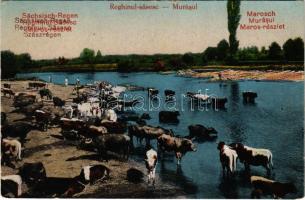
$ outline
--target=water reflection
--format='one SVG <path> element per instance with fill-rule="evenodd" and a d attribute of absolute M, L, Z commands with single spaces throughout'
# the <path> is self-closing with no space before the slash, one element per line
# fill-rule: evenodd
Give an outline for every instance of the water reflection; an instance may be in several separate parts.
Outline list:
<path fill-rule="evenodd" d="M 242 122 L 239 122 L 242 120 L 235 120 L 231 122 L 229 126 L 230 134 L 232 142 L 237 142 L 244 143 L 242 142 L 246 141 L 246 137 L 244 133 L 244 129 L 243 125 L 244 126 Z"/>
<path fill-rule="evenodd" d="M 230 91 L 231 97 L 230 95 L 231 99 L 230 97 L 232 104 L 232 106 L 236 106 L 239 104 L 237 104 L 239 101 L 240 90 L 239 89 L 239 83 L 235 81 L 234 81 L 230 83 Z"/>
<path fill-rule="evenodd" d="M 235 199 L 239 198 L 238 191 L 238 186 L 236 180 L 233 178 L 224 178 L 223 179 L 222 174 L 219 179 L 220 183 L 218 187 L 220 191 L 225 198 Z"/>
<path fill-rule="evenodd" d="M 234 81 L 230 83 L 230 108 L 233 116 L 232 117 L 229 121 L 228 127 L 229 129 L 230 135 L 232 142 L 244 142 L 246 139 L 246 137 L 244 133 L 245 127 L 245 123 L 243 119 L 241 111 L 239 107 L 240 94 L 239 83 Z"/>
<path fill-rule="evenodd" d="M 182 166 L 177 166 L 177 169 L 175 170 L 171 170 L 166 168 L 165 165 L 165 161 L 161 160 L 160 163 L 160 179 L 161 177 L 162 181 L 169 182 L 173 183 L 177 185 L 183 189 L 185 193 L 189 194 L 193 194 L 197 193 L 198 189 L 198 187 L 194 182 L 184 175 L 184 173 L 181 167 Z"/>

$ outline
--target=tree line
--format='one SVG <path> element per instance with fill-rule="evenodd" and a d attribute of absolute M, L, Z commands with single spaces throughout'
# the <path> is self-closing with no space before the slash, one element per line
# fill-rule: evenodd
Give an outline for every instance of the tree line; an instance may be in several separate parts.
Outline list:
<path fill-rule="evenodd" d="M 277 42 L 273 42 L 267 47 L 269 48 L 263 47 L 259 48 L 256 46 L 252 46 L 248 47 L 240 48 L 232 55 L 230 55 L 229 43 L 224 39 L 219 42 L 216 47 L 209 47 L 203 52 L 204 60 L 206 63 L 218 61 L 224 64 L 230 64 L 230 62 L 237 64 L 240 62 L 246 61 L 255 63 L 259 63 L 261 61 L 271 61 L 279 63 L 283 63 L 291 61 L 304 61 L 304 44 L 303 39 L 299 37 L 294 39 L 289 39 L 281 46 Z"/>
<path fill-rule="evenodd" d="M 263 47 L 259 48 L 255 46 L 246 47 L 237 49 L 234 54 L 230 53 L 230 47 L 229 42 L 224 39 L 219 42 L 215 47 L 209 47 L 204 50 L 203 53 L 193 53 L 189 52 L 184 54 L 165 54 L 143 55 L 138 55 L 134 54 L 130 55 L 102 55 L 100 49 L 96 52 L 92 49 L 84 48 L 78 57 L 69 59 L 64 57 L 63 56 L 55 59 L 33 60 L 30 54 L 26 53 L 20 54 L 18 55 L 8 50 L 4 51 L 1 51 L 1 62 L 2 78 L 13 77 L 17 72 L 21 72 L 45 66 L 57 66 L 68 67 L 71 65 L 80 65 L 87 64 L 89 68 L 95 64 L 117 64 L 118 70 L 123 72 L 134 71 L 151 71 L 174 70 L 184 69 L 192 66 L 221 65 L 228 65 L 232 64 L 237 65 L 246 63 L 253 64 L 258 64 L 265 62 L 281 64 L 298 61 L 302 62 L 304 59 L 304 43 L 302 38 L 299 37 L 294 39 L 289 39 L 281 46 L 276 42 L 272 42 L 267 48 Z"/>

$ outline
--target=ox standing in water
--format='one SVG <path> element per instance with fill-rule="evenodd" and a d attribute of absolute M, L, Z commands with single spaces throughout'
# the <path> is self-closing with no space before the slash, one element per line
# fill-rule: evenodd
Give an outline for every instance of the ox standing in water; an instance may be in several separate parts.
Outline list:
<path fill-rule="evenodd" d="M 220 161 L 222 165 L 223 171 L 223 176 L 225 176 L 225 170 L 227 170 L 227 175 L 228 177 L 231 173 L 232 176 L 236 169 L 236 163 L 238 155 L 237 154 L 235 150 L 231 149 L 231 147 L 227 146 L 224 142 L 220 142 L 217 148 L 220 152 L 219 157 L 220 155 Z"/>
<path fill-rule="evenodd" d="M 147 125 L 142 126 L 132 125 L 128 127 L 128 133 L 131 139 L 131 143 L 133 147 L 133 136 L 137 137 L 140 141 L 141 143 L 143 138 L 145 138 L 146 142 L 146 145 L 150 145 L 150 140 L 156 139 L 162 135 L 163 134 L 174 136 L 172 130 L 168 130 L 161 127 L 155 127 Z"/>
<path fill-rule="evenodd" d="M 266 149 L 261 149 L 249 147 L 244 145 L 240 143 L 234 143 L 229 145 L 236 151 L 241 162 L 244 163 L 245 167 L 245 168 L 248 172 L 250 169 L 250 165 L 258 166 L 262 166 L 266 168 L 268 176 L 270 173 L 271 169 L 273 166 L 272 158 L 272 154 L 270 150 Z"/>
<path fill-rule="evenodd" d="M 184 138 L 173 137 L 169 135 L 163 134 L 159 137 L 158 138 L 158 151 L 162 152 L 163 153 L 165 151 L 171 152 L 169 151 L 174 151 L 176 156 L 177 161 L 177 165 L 179 165 L 183 155 L 187 153 L 189 151 L 196 151 L 196 147 L 195 146 L 192 142 L 191 140 Z"/>
<path fill-rule="evenodd" d="M 147 148 L 150 149 L 146 152 L 145 161 L 146 167 L 148 171 L 148 185 L 152 180 L 153 187 L 155 184 L 155 174 L 157 162 L 157 152 L 151 148 Z"/>
<path fill-rule="evenodd" d="M 295 193 L 298 191 L 293 183 L 282 183 L 275 181 L 259 176 L 251 176 L 250 180 L 252 185 L 253 185 L 254 189 L 251 194 L 251 198 L 260 198 L 262 194 L 263 195 L 273 195 L 273 198 L 283 198 L 286 194 L 291 193 Z"/>

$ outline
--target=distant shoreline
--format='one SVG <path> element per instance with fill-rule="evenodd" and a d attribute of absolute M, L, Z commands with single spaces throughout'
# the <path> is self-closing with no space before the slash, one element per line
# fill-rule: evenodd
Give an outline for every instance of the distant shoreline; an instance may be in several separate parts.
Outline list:
<path fill-rule="evenodd" d="M 177 72 L 178 77 L 179 76 L 195 78 L 208 78 L 212 81 L 240 81 L 244 80 L 263 81 L 304 81 L 304 71 L 282 70 L 284 71 L 266 70 L 268 71 L 256 70 L 233 70 L 229 69 L 227 70 L 216 71 L 204 72 L 197 72 L 193 70 L 181 70 Z"/>
<path fill-rule="evenodd" d="M 304 81 L 304 71 L 300 71 L 286 70 L 281 71 L 269 70 L 265 71 L 257 70 L 235 70 L 227 69 L 229 70 L 197 71 L 189 69 L 187 70 L 171 71 L 155 72 L 153 73 L 158 73 L 162 75 L 176 74 L 176 76 L 194 78 L 202 78 L 209 79 L 209 81 L 219 81 L 223 82 L 230 81 L 290 81 L 297 82 Z M 33 77 L 25 78 L 20 77 L 18 78 L 8 79 L 12 81 L 25 80 L 39 80 L 39 77 L 35 77 L 34 74 Z M 41 72 L 44 73 L 49 73 L 47 72 Z M 82 73 L 87 73 L 86 71 Z"/>
<path fill-rule="evenodd" d="M 161 71 L 157 71 L 152 67 L 137 67 L 131 70 L 127 69 L 123 71 L 118 70 L 117 64 L 82 64 L 80 65 L 73 65 L 51 66 L 46 66 L 38 68 L 30 68 L 27 70 L 25 70 L 17 73 L 29 73 L 52 72 L 80 72 L 78 73 L 85 72 L 122 72 L 126 73 L 131 72 L 161 72 L 185 70 L 190 69 L 198 72 L 203 71 L 210 71 L 233 70 L 240 70 L 251 71 L 255 70 L 264 71 L 270 70 L 277 71 L 293 70 L 294 71 L 304 71 L 304 64 L 299 64 L 265 65 L 242 65 L 238 66 L 220 65 L 195 66 L 188 67 L 185 69 L 175 68 L 171 68 L 165 69 Z"/>

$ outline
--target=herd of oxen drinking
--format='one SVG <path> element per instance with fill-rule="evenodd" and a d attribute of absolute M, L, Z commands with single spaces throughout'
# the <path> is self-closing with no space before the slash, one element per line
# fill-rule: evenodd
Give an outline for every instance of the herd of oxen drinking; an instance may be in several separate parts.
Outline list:
<path fill-rule="evenodd" d="M 65 140 L 76 141 L 78 148 L 97 152 L 100 157 L 101 161 L 109 159 L 109 151 L 118 155 L 127 160 L 134 147 L 134 136 L 142 145 L 142 139 L 146 141 L 144 157 L 144 162 L 147 169 L 148 183 L 154 187 L 158 159 L 162 159 L 164 152 L 173 152 L 177 160 L 177 165 L 181 165 L 181 158 L 188 152 L 196 152 L 196 147 L 193 142 L 197 140 L 212 141 L 217 138 L 217 131 L 213 128 L 199 124 L 189 125 L 189 136 L 177 136 L 172 130 L 168 130 L 159 126 L 155 127 L 147 124 L 146 120 L 150 119 L 149 113 L 145 113 L 141 115 L 128 111 L 124 108 L 134 105 L 134 101 L 127 102 L 120 99 L 120 95 L 126 88 L 119 86 L 114 86 L 105 81 L 81 86 L 77 84 L 74 89 L 75 97 L 71 102 L 52 95 L 45 82 L 29 82 L 29 90 L 22 92 L 14 92 L 9 84 L 2 85 L 1 90 L 4 96 L 13 97 L 13 106 L 20 112 L 26 115 L 29 120 L 10 122 L 6 121 L 6 113 L 1 112 L 1 149 L 2 153 L 1 164 L 15 167 L 12 163 L 22 159 L 21 154 L 28 133 L 35 128 L 46 132 L 50 126 L 60 126 L 62 135 Z M 110 176 L 110 169 L 102 164 L 85 166 L 80 170 L 80 174 L 73 178 L 62 178 L 46 177 L 46 171 L 42 162 L 26 163 L 19 168 L 18 174 L 1 177 L 2 195 L 8 197 L 23 197 L 27 195 L 22 193 L 22 184 L 25 183 L 31 192 L 30 197 L 46 197 L 50 195 L 65 197 L 71 197 L 75 194 L 83 191 L 88 183 L 93 184 L 98 181 L 105 180 Z M 267 149 L 255 148 L 239 143 L 226 144 L 220 141 L 217 145 L 224 178 L 233 178 L 236 170 L 237 159 L 244 164 L 246 172 L 250 172 L 250 165 L 265 167 L 268 176 L 273 167 L 271 151 Z M 296 192 L 295 186 L 291 183 L 282 183 L 259 176 L 249 176 L 254 189 L 250 196 L 257 199 L 262 195 L 273 195 L 273 197 L 282 198 L 288 193 Z M 178 111 L 159 111 L 159 122 L 168 123 L 177 122 Z M 127 173 L 127 178 L 134 179 L 143 178 L 143 174 L 132 167 Z M 244 92 L 243 96 L 245 101 L 253 102 L 257 95 L 252 92 Z M 189 92 L 188 97 L 192 100 L 206 97 L 198 94 Z M 148 88 L 149 97 L 157 95 L 159 91 L 153 88 Z M 217 106 L 223 107 L 227 99 L 218 99 Z M 170 97 L 175 95 L 174 91 L 166 90 L 165 95 Z M 150 140 L 157 140 L 157 149 L 152 148 Z M 41 101 L 37 101 L 37 93 L 41 96 Z"/>

